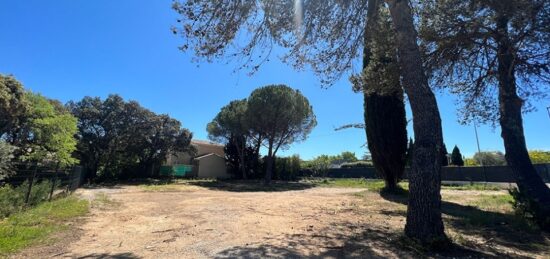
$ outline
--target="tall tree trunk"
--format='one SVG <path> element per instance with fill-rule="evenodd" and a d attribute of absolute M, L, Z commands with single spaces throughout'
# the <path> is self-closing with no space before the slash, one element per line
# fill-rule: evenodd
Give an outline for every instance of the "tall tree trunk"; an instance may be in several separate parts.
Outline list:
<path fill-rule="evenodd" d="M 240 161 L 241 159 L 241 163 L 240 167 L 242 176 L 242 179 L 247 179 L 247 173 L 245 163 L 244 156 L 241 156 Z"/>
<path fill-rule="evenodd" d="M 441 163 L 440 156 L 442 141 L 441 121 L 435 96 L 429 86 L 423 67 L 421 55 L 417 42 L 417 34 L 408 0 L 385 0 L 389 5 L 390 12 L 396 32 L 396 38 L 403 86 L 409 98 L 413 116 L 413 125 L 415 141 L 412 167 L 409 173 L 409 198 L 405 234 L 409 237 L 416 240 L 425 245 L 431 245 L 446 241 L 441 213 L 441 197 L 440 193 L 441 181 Z"/>
<path fill-rule="evenodd" d="M 255 144 L 253 158 L 254 159 L 253 164 L 253 168 L 255 175 L 260 169 L 260 150 L 262 143 L 262 138 L 259 134 Z"/>
<path fill-rule="evenodd" d="M 514 58 L 513 49 L 508 39 L 507 31 L 508 21 L 507 17 L 501 17 L 497 23 L 497 29 L 499 32 L 499 37 L 497 37 L 498 47 L 498 63 L 499 97 L 501 136 L 504 142 L 506 161 L 511 168 L 516 178 L 516 182 L 520 192 L 537 205 L 533 208 L 539 224 L 543 229 L 550 230 L 550 190 L 535 169 L 529 157 L 524 135 L 522 116 L 522 107 L 523 101 L 517 94 L 517 90 L 514 67 Z"/>
<path fill-rule="evenodd" d="M 403 97 L 403 91 L 401 85 L 381 85 L 375 86 L 375 84 L 385 84 L 382 82 L 368 82 L 366 86 L 363 86 L 364 98 L 364 110 L 365 128 L 367 139 L 368 147 L 372 157 L 373 164 L 377 172 L 385 181 L 385 189 L 391 192 L 398 188 L 397 183 L 401 179 L 404 172 L 407 147 L 406 112 Z M 375 39 L 381 37 L 389 37 L 389 35 L 378 35 L 381 30 L 379 21 L 380 17 L 379 13 L 382 0 L 373 0 L 368 2 L 367 21 L 366 23 L 364 45 L 363 70 L 366 69 L 372 59 L 396 60 L 397 53 L 391 53 L 392 58 L 387 56 L 379 57 L 374 56 L 370 49 L 372 44 L 377 44 Z M 382 90 L 377 92 L 367 89 L 371 83 L 374 89 Z M 385 63 L 391 65 L 392 61 Z"/>
<path fill-rule="evenodd" d="M 246 179 L 247 178 L 246 167 L 245 155 L 246 149 L 246 141 L 242 140 L 243 139 L 239 140 L 236 137 L 235 143 L 234 143 L 237 149 L 237 151 L 239 158 L 239 169 L 241 170 L 242 178 L 242 179 Z"/>
<path fill-rule="evenodd" d="M 265 164 L 266 166 L 266 170 L 264 182 L 265 185 L 269 185 L 270 184 L 272 179 L 273 165 L 273 142 L 274 141 L 270 140 L 268 146 L 268 154 L 266 158 Z"/>

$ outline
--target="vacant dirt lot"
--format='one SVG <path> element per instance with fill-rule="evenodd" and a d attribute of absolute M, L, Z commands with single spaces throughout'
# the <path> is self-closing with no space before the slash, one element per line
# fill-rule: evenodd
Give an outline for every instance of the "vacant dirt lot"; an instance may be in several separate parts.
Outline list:
<path fill-rule="evenodd" d="M 389 197 L 383 198 L 377 193 L 355 188 L 323 188 L 298 185 L 287 188 L 267 191 L 249 190 L 235 186 L 168 185 L 148 187 L 138 186 L 118 186 L 110 188 L 84 189 L 79 191 L 80 196 L 93 200 L 92 212 L 74 232 L 61 238 L 56 244 L 31 249 L 23 252 L 19 257 L 105 258 L 186 258 L 313 257 L 333 258 L 406 257 L 413 258 L 424 254 L 401 238 L 406 207 L 401 199 Z M 549 237 L 543 234 L 522 234 L 519 238 L 513 229 L 509 230 L 508 222 L 495 222 L 505 228 L 502 234 L 490 228 L 476 228 L 464 223 L 466 217 L 458 211 L 470 209 L 479 212 L 474 208 L 460 206 L 479 195 L 505 195 L 503 191 L 487 191 L 481 192 L 443 190 L 444 199 L 458 202 L 445 204 L 445 217 L 448 235 L 460 246 L 454 248 L 446 255 L 431 254 L 427 256 L 516 257 L 549 257 Z M 506 216 L 486 214 L 496 220 L 506 220 Z"/>

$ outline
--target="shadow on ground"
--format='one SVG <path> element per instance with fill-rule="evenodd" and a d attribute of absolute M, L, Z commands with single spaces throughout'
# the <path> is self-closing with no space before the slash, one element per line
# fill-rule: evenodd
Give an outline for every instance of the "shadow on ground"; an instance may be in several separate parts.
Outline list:
<path fill-rule="evenodd" d="M 121 189 L 125 186 L 152 185 L 156 185 L 160 186 L 165 185 L 187 185 L 203 187 L 212 190 L 235 192 L 279 192 L 301 190 L 303 190 L 319 186 L 316 183 L 284 181 L 272 181 L 271 185 L 266 185 L 260 180 L 220 180 L 198 179 L 177 179 L 165 178 L 159 179 L 145 178 L 143 179 L 137 179 L 129 181 L 123 181 L 117 182 L 85 185 L 80 188 L 87 189 Z"/>
<path fill-rule="evenodd" d="M 400 232 L 393 232 L 387 229 L 366 225 L 358 226 L 351 223 L 338 226 L 334 226 L 305 234 L 295 234 L 269 238 L 249 245 L 233 247 L 218 253 L 214 258 L 399 258 L 440 257 L 499 258 L 502 254 L 492 254 L 471 250 L 463 247 L 453 246 L 444 253 L 436 254 L 425 253 L 407 244 Z M 274 243 L 281 245 L 272 245 Z"/>
<path fill-rule="evenodd" d="M 445 218 L 445 225 L 451 227 L 460 234 L 471 236 L 478 236 L 483 238 L 486 242 L 482 244 L 478 242 L 465 242 L 463 245 L 469 249 L 488 252 L 494 254 L 500 254 L 494 244 L 522 251 L 539 253 L 548 251 L 548 241 L 550 236 L 539 230 L 517 215 L 485 210 L 472 206 L 464 205 L 448 201 L 442 201 L 441 209 L 443 214 L 448 215 Z M 387 194 L 381 193 L 380 195 L 386 200 L 406 205 L 408 197 L 404 195 Z M 391 216 L 401 216 L 406 217 L 406 212 L 403 211 L 399 212 L 383 211 L 382 213 Z M 511 256 L 504 254 L 507 257 Z"/>
<path fill-rule="evenodd" d="M 115 254 L 103 253 L 95 253 L 83 256 L 77 257 L 75 258 L 80 259 L 128 259 L 137 259 L 142 257 L 137 256 L 132 253 L 128 252 L 129 253 L 119 253 Z"/>
<path fill-rule="evenodd" d="M 303 190 L 311 188 L 316 187 L 316 185 L 312 183 L 290 182 L 281 182 L 275 181 L 268 185 L 264 185 L 262 181 L 254 180 L 227 180 L 225 181 L 219 180 L 215 181 L 191 181 L 186 184 L 193 185 L 203 187 L 213 190 L 225 191 L 234 192 L 278 192 L 299 190 Z"/>
<path fill-rule="evenodd" d="M 102 183 L 100 184 L 87 184 L 83 185 L 80 187 L 78 188 L 87 189 L 93 189 L 91 190 L 98 189 L 122 189 L 122 188 L 119 184 L 113 183 Z"/>

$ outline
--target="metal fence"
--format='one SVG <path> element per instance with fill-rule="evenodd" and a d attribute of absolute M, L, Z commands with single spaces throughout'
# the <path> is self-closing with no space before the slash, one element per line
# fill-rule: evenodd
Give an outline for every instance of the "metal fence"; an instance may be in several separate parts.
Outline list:
<path fill-rule="evenodd" d="M 487 166 L 483 167 L 479 166 L 473 167 L 460 167 L 451 166 L 447 167 L 442 167 L 441 174 L 442 181 L 457 181 L 480 182 L 514 183 L 517 179 L 509 166 Z M 366 167 L 362 168 L 341 168 L 329 169 L 326 173 L 326 177 L 335 178 L 356 178 L 377 179 L 381 178 L 373 167 Z M 534 164 L 535 168 L 545 183 L 550 183 L 550 164 Z M 309 176 L 308 173 L 312 173 L 304 170 L 301 176 Z M 404 178 L 407 179 L 408 167 L 405 170 Z"/>
<path fill-rule="evenodd" d="M 80 185 L 82 173 L 82 168 L 78 166 L 69 168 L 60 168 L 57 166 L 42 166 L 34 165 L 20 164 L 15 166 L 15 173 L 7 178 L 0 181 L 0 186 L 11 185 L 9 186 L 18 187 L 24 185 L 26 186 L 24 202 L 28 205 L 33 190 L 38 184 L 47 181 L 50 183 L 48 198 L 50 201 L 54 195 L 60 192 L 71 192 L 77 189 Z"/>

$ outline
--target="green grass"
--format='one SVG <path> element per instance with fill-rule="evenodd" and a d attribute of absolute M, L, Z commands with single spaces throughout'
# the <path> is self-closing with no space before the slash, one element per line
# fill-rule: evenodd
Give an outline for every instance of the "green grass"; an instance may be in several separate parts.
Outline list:
<path fill-rule="evenodd" d="M 15 252 L 32 244 L 46 242 L 49 235 L 55 232 L 63 230 L 67 228 L 65 224 L 67 220 L 84 215 L 88 212 L 88 202 L 72 196 L 61 198 L 50 202 L 46 202 L 28 210 L 13 214 L 6 219 L 0 222 L 0 256 Z"/>
<path fill-rule="evenodd" d="M 140 185 L 140 188 L 145 191 L 150 192 L 158 192 L 171 191 L 175 191 L 179 188 L 176 186 L 175 185 L 177 184 L 164 184 L 160 185 Z"/>
<path fill-rule="evenodd" d="M 513 197 L 508 194 L 478 194 L 463 202 L 457 195 L 445 196 L 442 199 L 450 202 L 443 203 L 443 213 L 447 214 L 454 218 L 457 223 L 465 224 L 471 228 L 476 229 L 475 227 L 501 228 L 504 226 L 508 226 L 516 230 L 523 232 L 528 232 L 535 231 L 536 227 L 524 218 L 515 214 L 512 205 Z M 461 204 L 459 207 L 455 204 Z"/>
<path fill-rule="evenodd" d="M 188 187 L 200 184 L 214 183 L 218 181 L 214 179 L 168 179 L 166 180 L 150 180 L 145 183 L 138 185 L 141 189 L 147 192 L 166 192 L 181 191 L 185 191 Z"/>
<path fill-rule="evenodd" d="M 328 178 L 322 179 L 316 178 L 318 179 L 307 179 L 302 181 L 306 183 L 311 183 L 323 187 L 327 187 L 350 188 L 365 188 L 371 191 L 380 192 L 384 187 L 384 182 L 381 180 L 368 179 L 360 178 Z M 408 182 L 402 182 L 398 185 L 404 189 L 408 189 Z"/>
<path fill-rule="evenodd" d="M 469 205 L 477 207 L 484 210 L 496 211 L 505 212 L 512 212 L 513 209 L 511 204 L 513 200 L 512 196 L 508 194 L 502 194 L 498 195 L 480 195 L 476 196 L 477 200 L 470 202 Z"/>
<path fill-rule="evenodd" d="M 94 200 L 90 203 L 93 208 L 106 209 L 110 209 L 115 208 L 120 206 L 121 204 L 120 202 L 110 199 L 109 196 L 104 193 L 99 193 L 94 196 Z"/>
<path fill-rule="evenodd" d="M 467 190 L 488 191 L 493 191 L 506 190 L 507 188 L 492 184 L 488 184 L 474 183 L 461 185 L 457 184 L 448 184 L 442 183 L 442 189 L 453 190 Z"/>
<path fill-rule="evenodd" d="M 383 180 L 376 179 L 354 178 L 310 178 L 301 181 L 308 183 L 312 183 L 318 186 L 327 187 L 354 188 L 366 188 L 372 191 L 379 192 L 384 188 L 384 184 Z M 507 188 L 496 185 L 476 183 L 460 185 L 458 184 L 444 184 L 440 187 L 445 190 L 465 190 L 488 191 L 493 191 L 506 190 Z M 408 188 L 408 181 L 401 181 L 398 185 L 405 190 L 409 189 Z"/>

